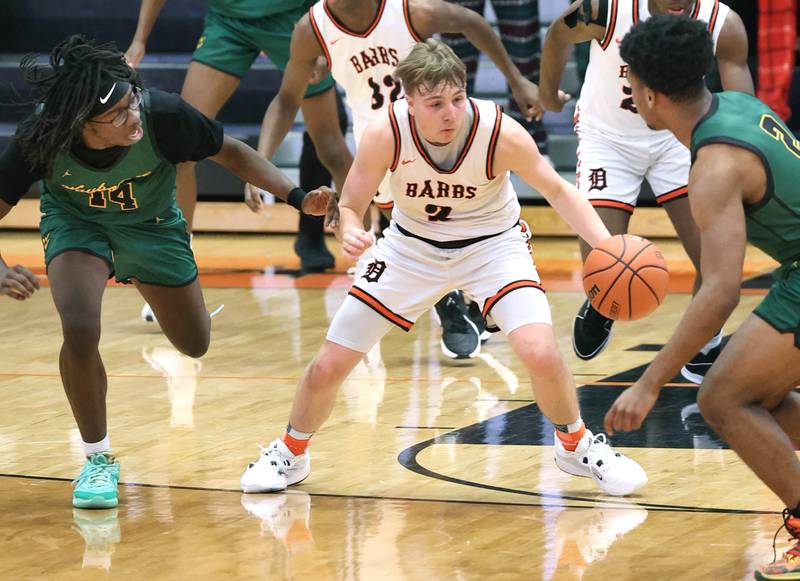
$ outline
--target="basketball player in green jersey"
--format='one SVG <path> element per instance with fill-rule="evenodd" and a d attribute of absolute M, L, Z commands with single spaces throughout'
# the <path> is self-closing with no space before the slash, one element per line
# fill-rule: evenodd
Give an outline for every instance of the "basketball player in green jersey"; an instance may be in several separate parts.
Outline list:
<path fill-rule="evenodd" d="M 11 144 L 0 156 L 0 218 L 5 216 L 36 180 L 42 179 L 40 227 L 52 296 L 61 319 L 63 338 L 59 362 L 63 385 L 82 437 L 87 460 L 74 488 L 73 505 L 80 508 L 111 508 L 118 504 L 119 463 L 111 456 L 106 417 L 107 378 L 99 352 L 101 302 L 107 279 L 115 274 L 117 281 L 134 284 L 154 310 L 163 331 L 177 349 L 190 357 L 202 357 L 210 343 L 210 319 L 204 302 L 185 220 L 175 201 L 176 163 L 211 158 L 244 180 L 259 186 L 308 214 L 325 215 L 328 203 L 336 204 L 330 189 L 307 194 L 244 143 L 224 135 L 221 125 L 199 113 L 176 95 L 142 88 L 140 79 L 113 44 L 96 45 L 77 35 L 61 42 L 50 54 L 49 67 L 38 67 L 35 56 L 26 57 L 21 64 L 24 79 L 35 88 L 36 111 L 22 121 Z M 0 293 L 24 301 L 40 287 L 36 276 L 19 264 L 11 268 L 0 258 Z"/>
<path fill-rule="evenodd" d="M 756 579 L 800 579 L 800 465 L 793 442 L 800 442 L 800 393 L 794 391 L 800 376 L 800 143 L 767 105 L 745 93 L 728 91 L 712 95 L 702 82 L 713 60 L 712 41 L 703 23 L 660 15 L 635 26 L 621 43 L 621 54 L 628 66 L 634 101 L 640 114 L 653 129 L 668 129 L 691 150 L 692 164 L 689 180 L 689 202 L 701 236 L 701 285 L 671 338 L 636 383 L 620 395 L 605 418 L 608 432 L 638 429 L 658 397 L 659 391 L 722 325 L 738 304 L 746 242 L 752 243 L 781 264 L 769 293 L 737 331 L 704 378 L 697 397 L 701 414 L 763 482 L 779 497 L 786 507 L 783 521 L 795 544 L 782 559 L 756 572 Z"/>
<path fill-rule="evenodd" d="M 281 71 L 285 70 L 290 54 L 290 42 L 295 23 L 306 14 L 311 3 L 307 0 L 209 0 L 202 34 L 199 39 L 181 89 L 181 97 L 206 116 L 214 118 L 236 90 L 260 52 L 266 53 L 274 65 Z M 304 149 L 301 161 L 301 179 L 307 187 L 317 187 L 316 179 L 330 180 L 329 176 L 321 176 L 322 168 L 319 163 L 330 171 L 338 190 L 342 189 L 352 158 L 339 125 L 331 120 L 339 119 L 333 80 L 329 74 L 324 74 L 305 90 L 302 106 L 304 125 L 314 147 L 304 137 Z M 322 222 L 309 216 L 301 216 L 295 248 L 303 267 L 312 270 L 323 270 L 334 266 L 334 258 L 325 246 Z M 137 29 L 125 56 L 133 67 L 137 68 L 145 53 L 145 47 L 151 31 L 166 0 L 142 0 Z M 191 227 L 197 195 L 195 163 L 184 163 L 177 167 L 177 193 L 178 203 Z M 260 197 L 260 193 L 248 185 L 246 191 Z"/>

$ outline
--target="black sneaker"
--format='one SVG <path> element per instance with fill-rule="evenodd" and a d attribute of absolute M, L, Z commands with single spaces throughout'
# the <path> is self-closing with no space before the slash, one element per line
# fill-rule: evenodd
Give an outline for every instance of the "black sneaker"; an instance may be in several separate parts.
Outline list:
<path fill-rule="evenodd" d="M 609 342 L 614 321 L 605 317 L 595 310 L 587 299 L 581 307 L 573 323 L 573 348 L 576 355 L 583 360 L 590 360 L 603 351 Z"/>
<path fill-rule="evenodd" d="M 491 333 L 487 329 L 485 320 L 477 303 L 473 301 L 467 305 L 467 314 L 469 318 L 475 326 L 478 332 L 481 343 L 485 343 L 491 337 Z"/>
<path fill-rule="evenodd" d="M 445 356 L 454 359 L 460 359 L 473 358 L 479 354 L 481 345 L 478 330 L 467 314 L 467 308 L 461 291 L 452 291 L 435 304 L 435 310 L 442 327 L 441 349 Z"/>
<path fill-rule="evenodd" d="M 334 257 L 325 245 L 324 234 L 318 235 L 310 235 L 302 229 L 298 233 L 294 246 L 295 253 L 299 256 L 302 270 L 308 272 L 320 272 L 334 267 L 335 263 Z"/>
<path fill-rule="evenodd" d="M 706 374 L 719 355 L 722 349 L 722 344 L 709 350 L 707 354 L 699 353 L 681 369 L 681 376 L 688 381 L 698 384 L 701 384 Z"/>

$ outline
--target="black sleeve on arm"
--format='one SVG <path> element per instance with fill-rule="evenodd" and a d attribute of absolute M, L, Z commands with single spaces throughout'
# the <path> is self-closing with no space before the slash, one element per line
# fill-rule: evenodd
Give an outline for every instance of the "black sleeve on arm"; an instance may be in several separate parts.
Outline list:
<path fill-rule="evenodd" d="M 10 143 L 0 155 L 0 199 L 13 206 L 25 195 L 35 181 L 41 177 L 34 174 L 30 169 L 16 140 L 12 139 Z"/>
<path fill-rule="evenodd" d="M 222 125 L 218 121 L 210 119 L 195 109 L 178 95 L 157 90 L 149 90 L 149 127 L 155 137 L 155 141 L 162 156 L 173 163 L 180 163 L 188 161 L 198 161 L 217 154 L 222 146 L 224 134 Z"/>

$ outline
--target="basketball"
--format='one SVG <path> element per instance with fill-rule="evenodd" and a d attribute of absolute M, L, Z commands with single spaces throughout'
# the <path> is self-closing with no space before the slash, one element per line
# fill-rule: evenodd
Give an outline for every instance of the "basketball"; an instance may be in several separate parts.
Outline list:
<path fill-rule="evenodd" d="M 589 254 L 583 266 L 583 283 L 584 289 L 593 307 L 603 316 L 616 320 L 634 320 L 642 318 L 654 311 L 661 303 L 666 295 L 669 277 L 667 265 L 662 253 L 654 243 L 642 237 L 626 234 L 613 236 L 597 245 Z"/>

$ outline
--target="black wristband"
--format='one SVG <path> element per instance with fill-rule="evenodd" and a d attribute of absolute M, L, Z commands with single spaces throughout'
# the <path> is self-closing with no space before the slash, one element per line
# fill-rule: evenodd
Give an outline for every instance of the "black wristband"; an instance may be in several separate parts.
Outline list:
<path fill-rule="evenodd" d="M 298 210 L 298 211 L 302 212 L 302 203 L 304 199 L 308 194 L 303 189 L 299 187 L 294 187 L 289 193 L 287 199 L 287 203 Z"/>

